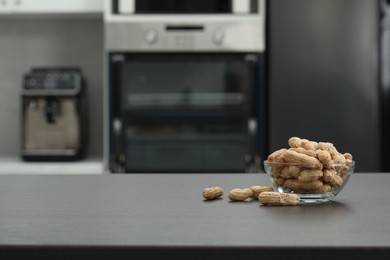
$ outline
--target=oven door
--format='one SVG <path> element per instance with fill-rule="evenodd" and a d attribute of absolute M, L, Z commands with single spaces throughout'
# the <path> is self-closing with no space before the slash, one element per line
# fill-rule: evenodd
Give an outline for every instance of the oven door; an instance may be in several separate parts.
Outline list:
<path fill-rule="evenodd" d="M 109 99 L 109 119 L 110 123 L 109 138 L 110 171 L 114 173 L 149 172 L 181 172 L 185 173 L 216 172 L 249 172 L 259 168 L 261 146 L 258 136 L 260 132 L 259 123 L 260 109 L 256 102 L 259 98 L 261 85 L 259 79 L 261 68 L 261 55 L 252 53 L 231 54 L 189 53 L 109 53 L 109 80 L 110 84 Z"/>

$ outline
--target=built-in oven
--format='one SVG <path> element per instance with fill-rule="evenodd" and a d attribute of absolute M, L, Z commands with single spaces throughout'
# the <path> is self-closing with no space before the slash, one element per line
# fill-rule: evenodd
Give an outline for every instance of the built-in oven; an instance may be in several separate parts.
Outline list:
<path fill-rule="evenodd" d="M 264 75 L 265 67 L 264 58 L 264 31 L 261 24 L 263 11 L 263 1 L 246 1 L 246 6 L 237 7 L 232 1 L 211 1 L 214 5 L 199 6 L 196 1 L 165 1 L 167 5 L 156 5 L 157 1 L 112 1 L 105 6 L 109 11 L 105 14 L 106 42 L 105 52 L 106 64 L 107 123 L 106 160 L 108 171 L 114 173 L 178 172 L 183 173 L 220 172 L 259 172 L 267 151 L 267 94 Z M 188 14 L 193 9 L 202 14 L 184 16 L 171 13 L 180 12 Z M 233 8 L 246 11 L 246 15 L 233 15 Z M 209 14 L 213 10 L 225 15 Z"/>

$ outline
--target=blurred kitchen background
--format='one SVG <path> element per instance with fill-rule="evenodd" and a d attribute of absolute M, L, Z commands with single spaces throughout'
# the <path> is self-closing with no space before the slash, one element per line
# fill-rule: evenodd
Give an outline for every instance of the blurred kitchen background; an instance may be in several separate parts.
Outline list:
<path fill-rule="evenodd" d="M 293 136 L 334 143 L 340 152 L 351 152 L 356 160 L 356 172 L 390 172 L 390 166 L 390 2 L 383 0 L 246 0 L 199 1 L 149 0 L 0 0 L 0 173 L 72 173 L 191 172 L 261 172 L 261 163 L 270 152 L 287 146 L 287 140 Z M 200 44 L 202 37 L 210 37 L 210 44 Z M 72 145 L 61 141 L 70 138 Z M 31 147 L 43 148 L 31 152 Z"/>

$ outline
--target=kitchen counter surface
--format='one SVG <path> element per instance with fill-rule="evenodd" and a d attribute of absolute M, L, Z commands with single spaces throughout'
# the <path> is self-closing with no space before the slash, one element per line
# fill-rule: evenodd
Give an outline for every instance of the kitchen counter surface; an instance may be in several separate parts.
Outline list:
<path fill-rule="evenodd" d="M 0 175 L 0 258 L 26 257 L 40 259 L 67 259 L 78 256 L 84 259 L 133 259 L 137 257 L 144 259 L 155 259 L 167 256 L 171 259 L 204 259 L 208 257 L 228 259 L 245 259 L 242 257 L 288 257 L 292 259 L 312 258 L 325 259 L 351 256 L 388 258 L 390 254 L 390 173 L 356 173 L 352 175 L 347 185 L 332 202 L 317 205 L 281 206 L 263 206 L 256 199 L 243 202 L 230 202 L 227 196 L 230 189 L 270 184 L 266 174 L 254 174 L 114 174 L 92 175 L 4 175 Z M 203 187 L 219 186 L 224 189 L 224 198 L 206 202 L 202 196 Z"/>

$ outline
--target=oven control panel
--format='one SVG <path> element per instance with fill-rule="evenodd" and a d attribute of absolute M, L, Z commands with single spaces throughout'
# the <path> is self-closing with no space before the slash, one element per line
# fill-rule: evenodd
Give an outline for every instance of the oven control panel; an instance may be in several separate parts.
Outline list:
<path fill-rule="evenodd" d="M 162 52 L 208 51 L 219 52 L 249 52 L 265 52 L 265 20 L 266 13 L 265 0 L 209 0 L 205 1 L 193 0 L 182 0 L 178 1 L 166 0 L 106 0 L 104 16 L 105 29 L 105 50 L 110 51 L 118 51 L 141 52 L 147 51 Z"/>

